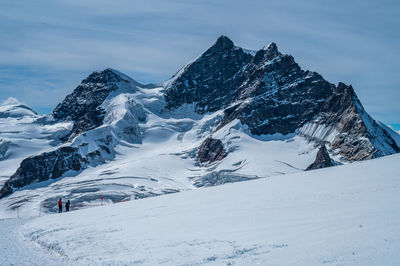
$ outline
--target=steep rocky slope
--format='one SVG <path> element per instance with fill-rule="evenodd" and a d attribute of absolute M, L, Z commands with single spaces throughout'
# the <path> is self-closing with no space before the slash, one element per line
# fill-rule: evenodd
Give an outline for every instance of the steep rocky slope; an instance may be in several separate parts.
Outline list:
<path fill-rule="evenodd" d="M 239 119 L 241 123 L 248 126 L 250 132 L 255 135 L 272 134 L 280 133 L 284 135 L 295 132 L 299 129 L 301 134 L 307 137 L 329 142 L 331 150 L 349 160 L 359 160 L 368 159 L 400 152 L 400 149 L 392 137 L 365 112 L 352 87 L 341 83 L 336 86 L 326 81 L 318 73 L 302 70 L 294 60 L 292 56 L 280 53 L 274 43 L 259 51 L 253 56 L 234 46 L 232 42 L 225 36 L 221 36 L 213 46 L 192 63 L 176 74 L 171 83 L 167 87 L 165 94 L 168 108 L 175 108 L 182 104 L 195 104 L 195 110 L 200 113 L 224 109 L 224 115 L 220 127 L 235 119 Z M 330 140 L 325 136 L 317 136 L 315 130 L 320 131 L 322 127 L 333 134 L 334 139 Z"/>
<path fill-rule="evenodd" d="M 74 123 L 70 138 L 82 132 L 101 126 L 105 115 L 105 109 L 101 106 L 111 92 L 115 91 L 122 88 L 126 88 L 131 91 L 140 84 L 123 74 L 114 70 L 108 69 L 101 72 L 95 72 L 81 82 L 81 84 L 56 107 L 53 112 L 54 118 L 60 120 L 72 120 Z"/>

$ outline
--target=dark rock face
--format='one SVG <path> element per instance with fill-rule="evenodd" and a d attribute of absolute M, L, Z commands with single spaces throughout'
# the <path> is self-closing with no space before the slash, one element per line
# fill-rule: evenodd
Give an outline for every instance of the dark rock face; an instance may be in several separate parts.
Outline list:
<path fill-rule="evenodd" d="M 256 135 L 280 133 L 284 135 L 293 132 L 315 116 L 319 111 L 325 100 L 334 91 L 334 86 L 323 79 L 319 74 L 301 70 L 292 57 L 285 55 L 279 55 L 270 61 L 261 61 L 259 66 L 253 66 L 252 72 L 245 83 L 239 89 L 239 98 L 240 104 L 225 112 L 225 123 L 237 118 L 244 124 L 248 125 L 251 133 Z M 268 51 L 262 51 L 265 55 L 263 60 L 268 60 Z"/>
<path fill-rule="evenodd" d="M 244 52 L 241 48 L 235 47 L 230 39 L 222 35 L 214 45 L 205 52 L 194 62 L 185 67 L 182 72 L 178 72 L 175 76 L 175 80 L 165 92 L 165 97 L 168 109 L 176 108 L 185 103 L 196 103 L 196 108 L 197 112 L 202 113 L 209 111 L 213 111 L 220 110 L 220 108 L 229 104 L 234 99 L 237 87 L 243 82 L 243 78 L 237 75 L 243 67 L 251 61 L 252 56 Z"/>
<path fill-rule="evenodd" d="M 124 79 L 114 71 L 110 69 L 107 69 L 101 72 L 93 72 L 90 76 L 83 80 L 79 86 L 69 95 L 54 109 L 53 114 L 54 118 L 62 120 L 67 119 L 74 121 L 74 125 L 70 135 L 66 137 L 74 136 L 79 133 L 92 129 L 101 125 L 104 117 L 105 112 L 101 107 L 101 105 L 110 93 L 118 88 L 117 82 L 118 83 L 122 82 L 127 83 L 130 81 Z"/>
<path fill-rule="evenodd" d="M 341 155 L 351 161 L 357 161 L 379 157 L 400 152 L 400 150 L 395 141 L 385 129 L 380 126 L 367 114 L 355 93 L 353 88 L 340 82 L 331 96 L 326 100 L 317 117 L 312 121 L 313 123 L 334 126 L 338 133 L 330 144 L 332 150 L 339 150 Z"/>
<path fill-rule="evenodd" d="M 184 70 L 172 83 L 165 93 L 168 108 L 175 108 L 185 103 L 195 103 L 197 112 L 201 113 L 223 109 L 232 106 L 225 110 L 225 117 L 221 126 L 237 118 L 244 124 L 248 125 L 254 135 L 280 133 L 284 134 L 291 133 L 318 113 L 324 102 L 334 90 L 335 86 L 326 81 L 317 73 L 302 70 L 294 60 L 292 56 L 281 54 L 274 43 L 270 44 L 267 48 L 259 51 L 253 56 L 242 49 L 234 46 L 227 37 L 221 36 L 215 44 Z M 231 45 L 222 45 L 225 43 L 231 43 Z"/>
<path fill-rule="evenodd" d="M 316 156 L 316 158 L 314 162 L 306 168 L 306 172 L 308 170 L 313 170 L 322 168 L 329 167 L 336 165 L 334 161 L 334 160 L 331 159 L 325 145 L 322 145 L 319 150 Z"/>
<path fill-rule="evenodd" d="M 167 104 L 167 108 L 174 109 L 185 103 L 194 103 L 196 112 L 201 113 L 224 109 L 224 115 L 219 128 L 238 118 L 242 124 L 247 125 L 251 133 L 255 135 L 280 133 L 284 135 L 295 131 L 310 122 L 335 128 L 338 133 L 331 145 L 330 149 L 337 149 L 340 154 L 349 160 L 362 160 L 400 152 L 399 148 L 386 130 L 381 127 L 365 112 L 352 87 L 341 83 L 336 86 L 330 83 L 317 73 L 302 70 L 290 55 L 281 54 L 274 43 L 252 55 L 237 47 L 225 36 L 221 36 L 214 45 L 203 54 L 199 58 L 177 74 L 166 88 L 165 97 Z M 323 139 L 317 141 L 327 141 Z"/>
<path fill-rule="evenodd" d="M 20 166 L 17 170 L 4 185 L 0 192 L 0 199 L 12 193 L 15 189 L 23 187 L 36 182 L 44 181 L 50 179 L 55 179 L 62 176 L 66 172 L 70 170 L 79 171 L 86 165 L 86 161 L 78 152 L 78 148 L 72 147 L 62 147 L 54 151 L 43 153 L 43 154 L 27 158 L 28 159 L 23 160 Z"/>
<path fill-rule="evenodd" d="M 199 148 L 197 155 L 197 157 L 201 163 L 207 162 L 211 163 L 218 160 L 222 160 L 227 154 L 223 146 L 223 144 L 221 140 L 209 137 L 203 142 Z"/>

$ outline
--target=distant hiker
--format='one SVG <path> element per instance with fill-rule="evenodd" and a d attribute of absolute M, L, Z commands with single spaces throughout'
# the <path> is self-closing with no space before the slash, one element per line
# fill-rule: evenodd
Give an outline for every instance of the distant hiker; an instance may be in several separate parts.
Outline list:
<path fill-rule="evenodd" d="M 66 211 L 67 212 L 69 212 L 70 206 L 70 201 L 69 199 L 65 205 Z"/>
<path fill-rule="evenodd" d="M 62 213 L 62 202 L 61 197 L 58 202 L 59 212 L 60 213 Z"/>

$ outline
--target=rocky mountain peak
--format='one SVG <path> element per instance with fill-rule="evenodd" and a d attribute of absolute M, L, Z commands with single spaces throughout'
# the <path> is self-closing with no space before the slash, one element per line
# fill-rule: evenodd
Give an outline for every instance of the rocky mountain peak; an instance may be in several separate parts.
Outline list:
<path fill-rule="evenodd" d="M 214 53 L 234 48 L 234 44 L 231 39 L 230 40 L 227 36 L 221 35 L 213 45 L 208 49 L 206 53 Z"/>
<path fill-rule="evenodd" d="M 273 42 L 263 48 L 262 50 L 266 51 L 270 56 L 275 56 L 280 54 L 280 52 L 278 50 L 276 43 Z"/>
<path fill-rule="evenodd" d="M 221 36 L 214 46 L 205 53 L 181 73 L 179 78 L 173 81 L 166 90 L 165 95 L 167 103 L 167 108 L 176 108 L 186 103 L 195 104 L 197 113 L 211 112 L 218 110 L 224 110 L 224 116 L 218 128 L 222 127 L 235 119 L 239 119 L 241 123 L 247 126 L 251 133 L 255 135 L 274 134 L 279 133 L 285 135 L 291 133 L 307 125 L 311 128 L 315 125 L 315 129 L 323 127 L 330 132 L 335 130 L 337 135 L 330 143 L 329 148 L 335 149 L 348 160 L 361 160 L 396 153 L 400 149 L 386 131 L 380 127 L 364 110 L 352 86 L 340 83 L 336 86 L 330 83 L 317 73 L 302 70 L 291 55 L 281 54 L 278 49 L 276 44 L 272 43 L 257 52 L 254 56 L 237 47 L 226 36 Z M 303 136 L 308 136 L 310 132 L 305 132 Z M 315 137 L 313 132 L 311 138 Z"/>
<path fill-rule="evenodd" d="M 80 85 L 70 94 L 54 109 L 53 114 L 54 118 L 62 120 L 70 120 L 74 121 L 74 126 L 68 138 L 77 134 L 91 129 L 101 125 L 104 117 L 104 111 L 101 107 L 102 104 L 111 92 L 121 89 L 129 90 L 133 92 L 140 84 L 129 77 L 115 70 L 109 68 L 99 72 L 95 71 L 82 81 Z"/>
<path fill-rule="evenodd" d="M 114 82 L 119 82 L 121 81 L 121 77 L 114 71 L 110 68 L 109 68 L 102 71 L 95 71 L 82 81 L 81 84 L 100 83 L 104 84 L 108 84 Z"/>
<path fill-rule="evenodd" d="M 143 86 L 143 85 L 126 75 L 116 70 L 111 68 L 108 68 L 102 71 L 96 71 L 92 72 L 89 76 L 82 81 L 81 84 L 101 84 L 104 86 L 116 83 L 130 83 L 131 85 L 138 86 Z"/>
<path fill-rule="evenodd" d="M 255 54 L 254 61 L 255 64 L 260 64 L 258 63 L 263 62 L 271 60 L 280 55 L 282 55 L 278 50 L 277 46 L 275 43 L 271 43 L 260 50 Z"/>
<path fill-rule="evenodd" d="M 167 109 L 177 108 L 183 104 L 187 104 L 196 103 L 196 112 L 201 113 L 217 110 L 230 103 L 235 93 L 235 89 L 239 87 L 243 78 L 237 74 L 252 60 L 253 56 L 234 46 L 232 41 L 227 36 L 220 36 L 214 45 L 205 52 L 176 76 L 166 89 L 165 96 L 167 104 Z"/>

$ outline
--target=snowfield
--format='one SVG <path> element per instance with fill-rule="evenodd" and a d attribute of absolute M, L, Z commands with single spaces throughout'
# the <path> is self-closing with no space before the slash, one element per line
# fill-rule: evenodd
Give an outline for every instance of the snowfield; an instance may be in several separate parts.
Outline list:
<path fill-rule="evenodd" d="M 142 265 L 358 265 L 398 265 L 400 258 L 400 155 L 394 155 L 372 160 L 318 170 L 289 174 L 165 195 L 59 214 L 53 214 L 25 220 L 18 224 L 3 219 L 0 227 L 3 231 L 12 225 L 20 232 L 21 239 L 15 241 L 31 240 L 31 248 L 25 249 L 33 256 L 32 261 L 53 260 L 50 264 L 96 264 L 100 265 L 119 264 Z M 23 264 L 22 255 L 6 249 L 11 240 L 9 234 L 1 233 L 0 255 L 8 264 L 13 257 L 15 264 Z M 34 244 L 47 251 L 47 255 L 41 250 L 31 254 Z"/>

